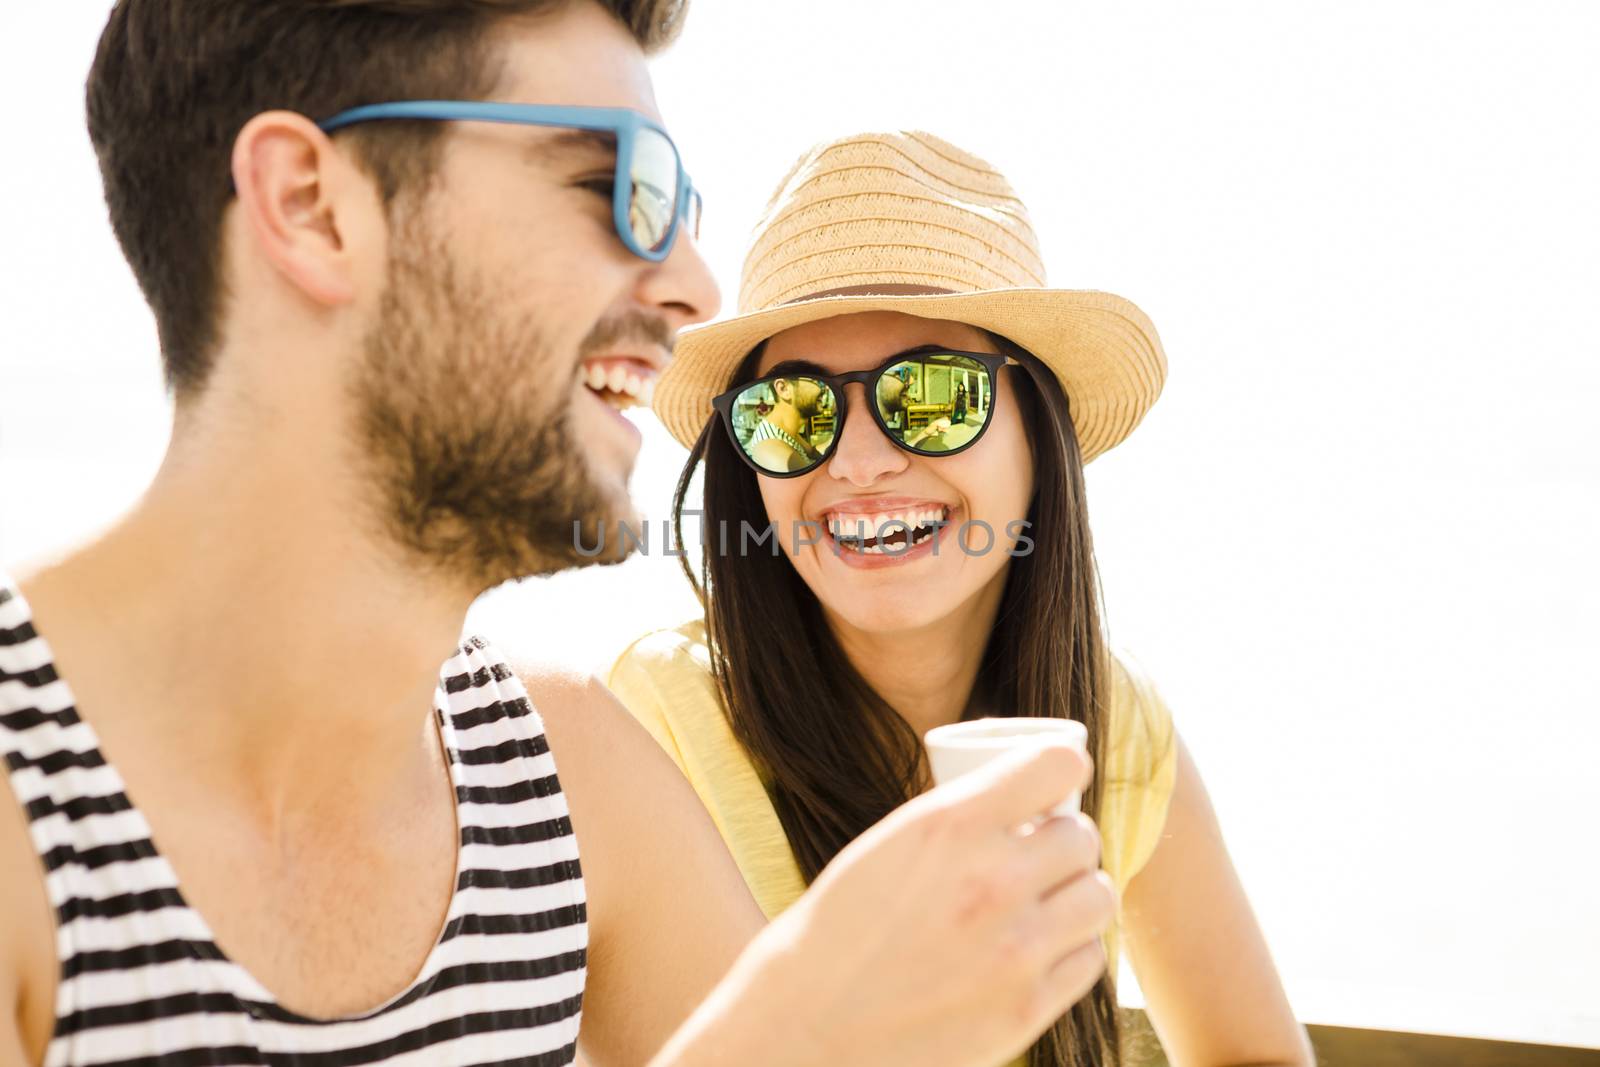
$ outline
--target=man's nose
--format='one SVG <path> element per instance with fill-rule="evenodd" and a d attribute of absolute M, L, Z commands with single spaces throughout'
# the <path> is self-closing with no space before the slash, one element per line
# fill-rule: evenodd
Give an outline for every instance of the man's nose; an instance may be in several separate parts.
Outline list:
<path fill-rule="evenodd" d="M 652 265 L 641 277 L 638 294 L 640 302 L 664 315 L 674 331 L 713 318 L 721 308 L 720 293 L 709 268 L 699 252 L 694 239 L 685 229 L 678 234 L 671 252 L 661 263 Z"/>
<path fill-rule="evenodd" d="M 869 406 L 872 402 L 869 392 L 860 383 L 849 383 L 844 389 L 853 391 L 849 397 L 851 404 L 849 415 L 825 465 L 829 476 L 859 487 L 868 487 L 883 477 L 903 471 L 908 467 L 910 456 L 891 442 L 876 423 Z"/>

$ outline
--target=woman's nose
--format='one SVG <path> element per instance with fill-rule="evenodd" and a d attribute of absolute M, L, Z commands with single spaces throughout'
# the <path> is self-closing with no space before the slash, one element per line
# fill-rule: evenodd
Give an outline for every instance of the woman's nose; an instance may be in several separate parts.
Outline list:
<path fill-rule="evenodd" d="M 859 487 L 868 487 L 882 477 L 905 470 L 909 464 L 909 455 L 893 445 L 875 422 L 873 413 L 868 406 L 872 403 L 871 394 L 859 383 L 850 383 L 844 388 L 851 391 L 849 413 L 825 465 L 829 476 Z"/>

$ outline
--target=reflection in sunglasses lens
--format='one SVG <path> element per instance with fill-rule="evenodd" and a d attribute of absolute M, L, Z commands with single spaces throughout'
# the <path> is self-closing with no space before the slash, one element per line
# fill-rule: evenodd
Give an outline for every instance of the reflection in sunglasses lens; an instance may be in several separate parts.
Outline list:
<path fill-rule="evenodd" d="M 934 456 L 955 450 L 970 442 L 983 428 L 993 404 L 989 378 L 983 363 L 970 357 L 947 353 L 915 355 L 890 367 L 879 380 L 876 399 L 881 416 L 897 440 L 920 452 Z"/>
<path fill-rule="evenodd" d="M 678 165 L 676 153 L 670 141 L 658 131 L 642 127 L 635 136 L 630 171 L 629 223 L 634 237 L 640 246 L 653 252 L 659 251 L 667 240 L 676 211 Z"/>
<path fill-rule="evenodd" d="M 792 377 L 760 382 L 742 391 L 734 400 L 731 413 L 735 436 L 747 456 L 761 469 L 775 473 L 793 473 L 809 469 L 825 458 L 834 441 L 837 412 L 833 390 L 824 383 L 808 377 Z"/>
<path fill-rule="evenodd" d="M 703 215 L 703 199 L 697 190 L 692 190 L 687 223 L 690 234 L 694 239 L 699 240 L 701 223 Z"/>

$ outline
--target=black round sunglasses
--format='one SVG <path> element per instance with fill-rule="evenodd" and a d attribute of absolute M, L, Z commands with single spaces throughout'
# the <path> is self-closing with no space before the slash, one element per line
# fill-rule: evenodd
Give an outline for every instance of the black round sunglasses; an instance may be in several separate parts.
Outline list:
<path fill-rule="evenodd" d="M 837 375 L 824 374 L 815 364 L 788 360 L 761 378 L 736 386 L 711 401 L 742 459 L 760 475 L 783 478 L 807 474 L 825 461 L 842 431 L 849 406 L 845 385 L 857 381 L 871 390 L 869 408 L 878 427 L 896 445 L 919 456 L 953 456 L 977 443 L 993 420 L 998 368 L 1019 362 L 1002 354 L 968 352 L 929 346 L 893 355 L 876 368 Z"/>

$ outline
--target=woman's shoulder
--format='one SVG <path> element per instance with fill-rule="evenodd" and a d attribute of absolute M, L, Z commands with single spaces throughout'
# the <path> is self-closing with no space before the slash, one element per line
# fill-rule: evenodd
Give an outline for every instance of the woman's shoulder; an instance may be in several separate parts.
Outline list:
<path fill-rule="evenodd" d="M 1138 785 L 1156 780 L 1175 757 L 1175 728 L 1171 712 L 1154 680 L 1138 659 L 1125 649 L 1117 648 L 1109 654 L 1107 734 L 1104 755 L 1106 780 L 1109 785 Z"/>
<path fill-rule="evenodd" d="M 652 630 L 638 637 L 621 652 L 614 662 L 612 671 L 624 666 L 634 666 L 648 668 L 683 665 L 686 660 L 710 670 L 709 648 L 704 618 L 694 618 L 674 627 Z"/>
<path fill-rule="evenodd" d="M 620 653 L 604 677 L 606 684 L 630 711 L 655 732 L 669 724 L 675 734 L 683 725 L 712 717 L 721 718 L 711 664 L 704 619 L 692 619 L 676 627 L 653 630 L 637 638 Z"/>
<path fill-rule="evenodd" d="M 1107 737 L 1102 755 L 1105 790 L 1101 816 L 1103 863 L 1121 892 L 1143 867 L 1161 839 L 1176 779 L 1177 737 L 1171 712 L 1148 672 L 1132 655 L 1119 648 L 1110 655 Z"/>

